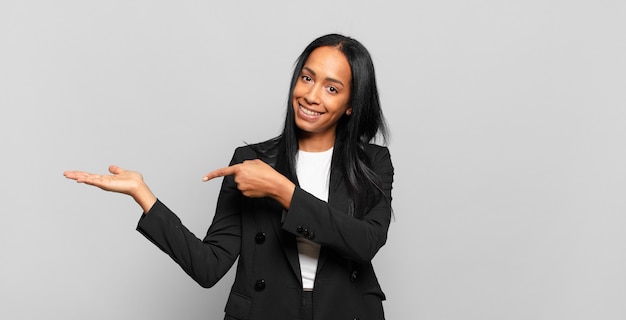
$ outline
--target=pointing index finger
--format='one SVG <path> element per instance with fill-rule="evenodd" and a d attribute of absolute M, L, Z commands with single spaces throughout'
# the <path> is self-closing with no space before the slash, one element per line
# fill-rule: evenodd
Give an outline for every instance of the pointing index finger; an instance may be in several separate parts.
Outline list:
<path fill-rule="evenodd" d="M 222 177 L 235 174 L 237 169 L 238 164 L 230 166 L 219 169 L 218 169 L 206 174 L 202 179 L 204 181 L 208 181 L 215 178 L 220 177 Z"/>

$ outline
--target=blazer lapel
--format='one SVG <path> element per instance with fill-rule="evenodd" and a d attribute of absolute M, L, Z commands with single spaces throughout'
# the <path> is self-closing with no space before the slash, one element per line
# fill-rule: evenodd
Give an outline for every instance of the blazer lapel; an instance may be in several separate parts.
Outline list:
<path fill-rule="evenodd" d="M 276 214 L 272 216 L 272 225 L 277 237 L 282 244 L 282 248 L 284 252 L 285 256 L 289 263 L 294 273 L 302 284 L 300 265 L 299 261 L 296 237 L 292 234 L 282 229 L 282 223 L 283 217 L 286 213 L 286 210 L 281 207 L 277 204 L 278 209 L 276 211 L 282 214 Z"/>
<path fill-rule="evenodd" d="M 348 205 L 348 201 L 347 191 L 343 177 L 341 173 L 337 169 L 333 169 L 330 176 L 328 203 L 330 207 L 335 208 L 347 213 Z M 320 252 L 317 269 L 318 274 L 327 258 L 326 248 L 322 245 Z"/>
<path fill-rule="evenodd" d="M 294 273 L 302 284 L 300 265 L 297 246 L 296 236 L 283 230 L 281 226 L 283 217 L 287 212 L 277 203 L 275 203 L 277 212 L 281 212 L 281 214 L 272 215 L 274 231 L 281 242 L 284 253 Z M 349 205 L 349 200 L 344 180 L 342 174 L 334 168 L 330 176 L 328 202 L 330 206 L 337 209 L 342 212 L 347 212 Z M 318 274 L 327 258 L 326 248 L 322 245 L 318 261 L 317 272 Z"/>

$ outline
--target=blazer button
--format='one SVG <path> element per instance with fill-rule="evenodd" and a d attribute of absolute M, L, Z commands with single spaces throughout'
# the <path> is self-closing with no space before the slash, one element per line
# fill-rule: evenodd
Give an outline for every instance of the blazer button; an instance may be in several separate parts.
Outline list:
<path fill-rule="evenodd" d="M 353 282 L 357 279 L 358 275 L 358 273 L 355 269 L 351 274 L 350 278 L 351 282 Z"/>
<path fill-rule="evenodd" d="M 306 238 L 309 240 L 313 240 L 315 235 L 314 232 L 310 231 L 310 233 L 309 231 L 307 236 L 306 234 Z"/>
<path fill-rule="evenodd" d="M 259 292 L 264 290 L 266 286 L 264 278 L 256 281 L 254 287 L 255 291 Z"/>
<path fill-rule="evenodd" d="M 258 244 L 263 244 L 265 242 L 266 238 L 265 234 L 264 232 L 260 232 L 256 234 L 255 238 L 255 242 Z"/>
<path fill-rule="evenodd" d="M 296 230 L 298 234 L 302 234 L 304 232 L 304 228 L 302 226 L 298 226 Z"/>
<path fill-rule="evenodd" d="M 310 233 L 309 234 L 309 230 L 306 228 L 305 228 L 302 234 L 304 235 L 304 237 L 308 238 Z"/>

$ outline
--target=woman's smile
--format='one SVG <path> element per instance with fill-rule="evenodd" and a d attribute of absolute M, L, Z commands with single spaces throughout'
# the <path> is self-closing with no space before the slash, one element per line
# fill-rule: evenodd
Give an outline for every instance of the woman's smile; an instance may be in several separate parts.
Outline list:
<path fill-rule="evenodd" d="M 299 104 L 299 109 L 304 115 L 305 116 L 309 117 L 313 120 L 316 119 L 324 114 L 325 113 L 319 112 L 318 112 L 309 108 L 305 107 L 301 104 Z"/>

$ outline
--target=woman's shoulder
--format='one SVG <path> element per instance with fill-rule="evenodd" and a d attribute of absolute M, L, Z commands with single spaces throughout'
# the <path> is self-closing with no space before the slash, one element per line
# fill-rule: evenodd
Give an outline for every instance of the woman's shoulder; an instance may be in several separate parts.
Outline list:
<path fill-rule="evenodd" d="M 370 143 L 365 145 L 365 152 L 367 155 L 372 166 L 374 167 L 376 171 L 393 172 L 393 166 L 390 153 L 388 147 L 386 146 Z"/>
<path fill-rule="evenodd" d="M 369 143 L 365 144 L 365 150 L 368 155 L 373 156 L 371 155 L 384 154 L 389 154 L 389 150 L 387 146 L 377 144 L 373 143 Z"/>
<path fill-rule="evenodd" d="M 235 157 L 239 158 L 243 160 L 248 160 L 260 158 L 265 158 L 269 155 L 275 154 L 278 143 L 278 138 L 273 138 L 268 140 L 254 143 L 246 144 L 239 146 L 235 149 Z"/>

